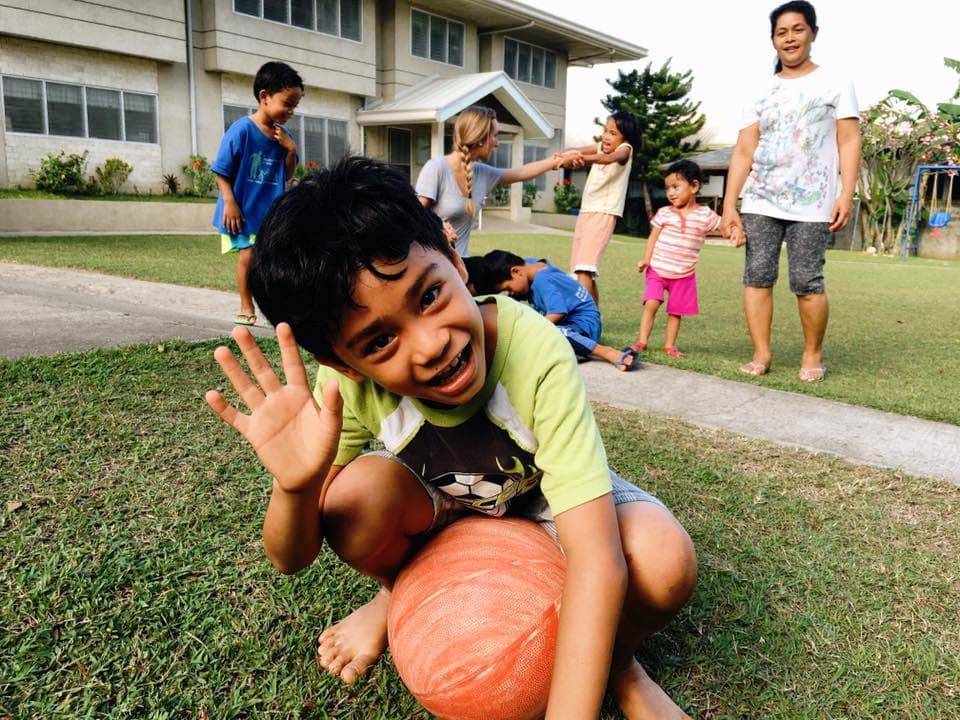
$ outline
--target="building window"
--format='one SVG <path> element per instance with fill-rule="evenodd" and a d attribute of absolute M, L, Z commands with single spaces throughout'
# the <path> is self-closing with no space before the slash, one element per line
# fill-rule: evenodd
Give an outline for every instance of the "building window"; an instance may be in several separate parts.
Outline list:
<path fill-rule="evenodd" d="M 435 61 L 463 67 L 465 36 L 465 24 L 419 10 L 411 9 L 411 51 L 414 56 L 430 59 Z"/>
<path fill-rule="evenodd" d="M 158 140 L 157 120 L 158 116 L 157 99 L 155 95 L 48 81 L 2 76 L 5 126 L 8 131 L 68 137 L 81 137 L 156 144 Z"/>
<path fill-rule="evenodd" d="M 41 134 L 45 133 L 44 122 L 43 91 L 43 85 L 41 81 L 3 77 L 3 91 L 5 122 L 6 131 Z"/>
<path fill-rule="evenodd" d="M 304 165 L 311 163 L 326 167 L 332 165 L 348 153 L 348 144 L 347 121 L 297 114 L 284 126 L 296 144 L 300 163 Z M 256 108 L 236 105 L 223 105 L 224 131 L 236 121 L 256 112 Z"/>
<path fill-rule="evenodd" d="M 411 154 L 412 134 L 410 130 L 397 128 L 388 128 L 388 164 L 398 170 L 409 180 L 411 176 Z"/>
<path fill-rule="evenodd" d="M 525 144 L 523 150 L 524 157 L 523 160 L 524 164 L 544 160 L 547 156 L 547 148 L 536 145 Z M 545 174 L 541 174 L 531 181 L 528 181 L 536 185 L 537 189 L 543 193 L 546 189 L 546 178 Z"/>
<path fill-rule="evenodd" d="M 46 105 L 49 130 L 49 134 L 54 135 L 80 137 L 85 135 L 83 96 L 83 89 L 78 86 L 55 83 L 46 83 Z"/>
<path fill-rule="evenodd" d="M 226 132 L 232 124 L 244 117 L 255 112 L 255 109 L 247 107 L 231 105 L 223 105 L 224 132 Z"/>
<path fill-rule="evenodd" d="M 556 87 L 556 76 L 557 58 L 555 52 L 509 38 L 505 38 L 504 45 L 504 70 L 508 76 L 515 80 L 552 89 Z"/>
<path fill-rule="evenodd" d="M 491 157 L 490 164 L 497 168 L 508 169 L 512 167 L 512 148 L 513 142 L 500 140 L 498 145 Z"/>
<path fill-rule="evenodd" d="M 156 143 L 158 139 L 156 122 L 157 110 L 155 97 L 151 95 L 125 92 L 123 97 L 124 111 L 124 128 L 127 141 L 150 143 Z"/>
<path fill-rule="evenodd" d="M 234 0 L 234 8 L 235 12 L 322 33 L 357 41 L 361 41 L 362 31 L 362 19 L 361 0 Z"/>

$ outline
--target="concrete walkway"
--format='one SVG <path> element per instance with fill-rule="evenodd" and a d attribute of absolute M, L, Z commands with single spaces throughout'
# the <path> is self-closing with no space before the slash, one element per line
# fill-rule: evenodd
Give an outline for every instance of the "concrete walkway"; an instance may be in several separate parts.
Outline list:
<path fill-rule="evenodd" d="M 650 364 L 639 371 L 623 374 L 605 363 L 593 362 L 580 366 L 591 399 L 620 408 L 649 411 L 675 417 L 697 425 L 728 430 L 738 434 L 839 456 L 854 463 L 900 469 L 915 476 L 941 478 L 960 485 L 960 427 L 897 415 L 823 399 L 765 388 L 759 383 L 742 383 Z M 0 263 L 0 312 L 5 320 L 0 325 L 0 356 L 10 358 L 177 339 L 203 339 L 227 336 L 238 304 L 235 294 L 140 281 L 99 274 Z M 256 328 L 258 335 L 272 335 L 269 327 Z"/>

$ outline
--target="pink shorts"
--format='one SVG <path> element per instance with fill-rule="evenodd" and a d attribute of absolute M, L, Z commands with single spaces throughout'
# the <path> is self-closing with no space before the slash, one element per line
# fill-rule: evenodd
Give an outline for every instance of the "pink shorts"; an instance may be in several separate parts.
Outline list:
<path fill-rule="evenodd" d="M 608 213 L 590 212 L 584 212 L 579 214 L 576 222 L 571 253 L 570 268 L 572 272 L 587 272 L 599 276 L 599 267 L 603 254 L 616 226 L 617 216 Z"/>
<path fill-rule="evenodd" d="M 665 278 L 656 273 L 651 267 L 647 267 L 645 277 L 646 281 L 643 302 L 650 300 L 663 301 L 664 291 L 668 295 L 666 310 L 669 315 L 690 316 L 697 315 L 699 311 L 696 278 L 695 274 L 680 278 Z"/>

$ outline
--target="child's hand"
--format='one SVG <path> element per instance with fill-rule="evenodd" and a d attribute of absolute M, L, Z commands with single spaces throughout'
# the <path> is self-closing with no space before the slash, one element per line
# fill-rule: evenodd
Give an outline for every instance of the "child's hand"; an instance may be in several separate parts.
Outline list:
<path fill-rule="evenodd" d="M 290 326 L 284 322 L 276 326 L 282 365 L 287 384 L 283 386 L 247 328 L 238 328 L 232 333 L 257 383 L 245 372 L 229 348 L 220 346 L 213 355 L 235 389 L 252 412 L 248 415 L 242 413 L 215 390 L 207 391 L 205 398 L 211 408 L 250 442 L 264 466 L 274 477 L 282 490 L 292 493 L 302 492 L 323 482 L 335 457 L 342 425 L 342 403 L 337 382 L 329 381 L 323 386 L 323 409 L 318 406 L 310 390 L 306 373 Z"/>
<path fill-rule="evenodd" d="M 637 271 L 642 273 L 649 267 L 649 262 L 645 260 L 640 260 L 637 264 Z"/>
<path fill-rule="evenodd" d="M 735 226 L 731 228 L 730 239 L 734 242 L 734 246 L 738 248 L 742 246 L 746 243 L 746 238 L 744 230 L 740 227 Z"/>
<path fill-rule="evenodd" d="M 274 125 L 274 139 L 278 141 L 281 146 L 285 149 L 288 154 L 296 152 L 296 144 L 292 137 L 279 125 Z"/>
<path fill-rule="evenodd" d="M 446 221 L 443 221 L 443 231 L 445 236 L 451 247 L 455 247 L 458 239 L 456 231 L 450 223 Z"/>
<path fill-rule="evenodd" d="M 237 234 L 242 232 L 244 220 L 239 206 L 233 198 L 225 198 L 224 202 L 223 217 L 223 225 L 230 234 Z"/>

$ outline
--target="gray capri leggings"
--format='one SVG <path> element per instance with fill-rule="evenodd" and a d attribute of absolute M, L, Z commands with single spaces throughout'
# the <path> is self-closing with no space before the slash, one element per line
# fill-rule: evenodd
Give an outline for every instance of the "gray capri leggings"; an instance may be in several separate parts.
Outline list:
<path fill-rule="evenodd" d="M 778 276 L 781 245 L 785 240 L 787 247 L 790 291 L 797 296 L 820 294 L 825 292 L 823 269 L 825 262 L 825 253 L 829 236 L 829 222 L 790 221 L 756 214 L 743 214 L 742 219 L 747 240 L 743 284 L 748 287 L 765 288 L 775 286 Z"/>

